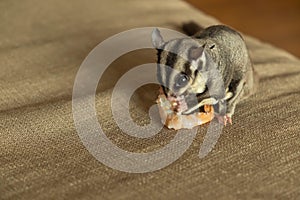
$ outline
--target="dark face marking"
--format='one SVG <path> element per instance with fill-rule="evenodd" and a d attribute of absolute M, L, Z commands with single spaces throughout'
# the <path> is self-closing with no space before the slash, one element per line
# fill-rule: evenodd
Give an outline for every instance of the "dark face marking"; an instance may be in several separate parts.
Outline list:
<path fill-rule="evenodd" d="M 191 68 L 190 70 L 191 64 L 189 61 L 186 61 L 184 65 L 184 72 L 187 76 L 191 77 L 192 73 Z"/>
<path fill-rule="evenodd" d="M 183 41 L 184 40 L 178 40 L 172 48 L 173 52 L 168 52 L 166 61 L 165 66 L 166 64 L 166 83 L 165 83 L 171 90 L 170 79 L 171 75 L 173 71 L 174 66 L 176 63 L 180 55 L 177 54 L 179 53 L 178 51 L 180 46 Z"/>
<path fill-rule="evenodd" d="M 181 73 L 177 75 L 175 79 L 175 83 L 174 87 L 177 91 L 178 90 L 183 87 L 184 87 L 188 84 L 189 78 L 189 76 L 185 75 L 187 74 Z"/>
<path fill-rule="evenodd" d="M 165 50 L 168 43 L 166 43 L 159 49 L 157 49 L 157 58 L 158 56 L 157 64 L 158 62 L 157 69 L 157 77 L 158 81 L 161 85 L 166 96 L 167 96 L 167 94 L 170 89 L 170 77 L 173 71 L 174 66 L 176 63 L 178 59 L 179 55 L 175 53 L 178 51 L 178 50 L 183 40 L 178 40 L 172 47 L 173 52 Z M 167 55 L 166 58 L 166 63 L 163 63 L 161 62 L 162 58 L 162 53 L 164 53 Z M 165 72 L 164 75 L 161 73 L 161 68 L 163 68 L 162 70 Z M 166 82 L 164 84 L 163 82 L 163 78 Z M 161 63 L 164 66 L 160 66 Z M 165 76 L 164 78 L 161 76 Z"/>
<path fill-rule="evenodd" d="M 166 77 L 166 83 L 165 83 L 168 88 L 169 86 L 169 89 L 171 89 L 170 86 L 170 78 L 173 71 L 172 69 L 173 69 L 175 63 L 177 62 L 178 56 L 177 54 L 170 52 L 169 52 L 167 56 L 166 64 L 165 68 L 166 74 L 165 73 Z"/>
<path fill-rule="evenodd" d="M 157 69 L 156 73 L 157 71 L 157 77 L 158 81 L 162 86 L 162 76 L 159 63 L 161 62 L 161 55 L 163 50 L 159 49 L 157 49 L 157 59 L 158 57 L 157 62 Z"/>

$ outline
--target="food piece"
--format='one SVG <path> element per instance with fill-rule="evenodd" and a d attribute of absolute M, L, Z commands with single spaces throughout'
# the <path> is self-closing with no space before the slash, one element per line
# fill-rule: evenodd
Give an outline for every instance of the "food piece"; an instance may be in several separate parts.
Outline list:
<path fill-rule="evenodd" d="M 176 130 L 184 128 L 189 129 L 191 129 L 196 126 L 201 125 L 210 121 L 214 118 L 214 114 L 213 107 L 210 105 L 205 105 L 204 107 L 204 111 L 206 112 L 199 112 L 193 113 L 189 115 L 182 115 L 180 111 L 184 109 L 181 108 L 186 106 L 186 104 L 182 98 L 169 98 L 167 99 L 165 95 L 161 92 L 160 91 L 160 95 L 158 97 L 157 102 L 162 123 L 167 127 L 170 129 L 174 129 Z"/>

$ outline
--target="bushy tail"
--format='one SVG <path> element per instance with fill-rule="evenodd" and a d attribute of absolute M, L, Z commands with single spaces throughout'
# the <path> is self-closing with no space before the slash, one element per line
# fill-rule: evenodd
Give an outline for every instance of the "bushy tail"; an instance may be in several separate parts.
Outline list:
<path fill-rule="evenodd" d="M 182 29 L 186 35 L 187 34 L 188 36 L 192 36 L 194 35 L 198 32 L 204 29 L 205 28 L 196 23 L 192 21 L 185 23 L 183 23 L 182 28 Z"/>

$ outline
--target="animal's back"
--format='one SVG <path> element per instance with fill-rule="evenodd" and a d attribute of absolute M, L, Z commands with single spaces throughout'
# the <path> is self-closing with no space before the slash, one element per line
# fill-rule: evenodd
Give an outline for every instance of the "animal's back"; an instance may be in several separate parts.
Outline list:
<path fill-rule="evenodd" d="M 226 77 L 225 84 L 230 84 L 227 82 L 235 79 L 238 80 L 244 77 L 247 71 L 252 70 L 252 66 L 246 45 L 241 35 L 236 31 L 227 26 L 221 25 L 217 25 L 206 28 L 193 36 L 202 44 L 206 46 L 207 52 L 212 58 L 217 65 L 222 74 L 227 73 L 224 77 Z"/>

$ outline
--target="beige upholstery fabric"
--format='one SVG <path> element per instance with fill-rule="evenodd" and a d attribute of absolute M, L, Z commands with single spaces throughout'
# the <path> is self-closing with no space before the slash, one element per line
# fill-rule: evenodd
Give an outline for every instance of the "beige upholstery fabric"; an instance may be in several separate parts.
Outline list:
<path fill-rule="evenodd" d="M 262 79 L 257 94 L 238 105 L 233 125 L 226 127 L 213 151 L 203 159 L 198 159 L 198 153 L 207 125 L 201 128 L 189 150 L 178 160 L 162 170 L 144 174 L 132 174 L 118 171 L 107 167 L 96 160 L 84 147 L 77 134 L 73 123 L 71 103 L 73 82 L 79 66 L 88 53 L 99 43 L 111 35 L 136 27 L 155 26 L 177 29 L 184 22 L 193 20 L 204 26 L 218 23 L 216 20 L 192 8 L 185 3 L 177 0 L 153 1 L 132 0 L 128 1 L 107 0 L 95 1 L 64 0 L 42 1 L 33 0 L 23 1 L 13 1 L 5 0 L 0 3 L 0 125 L 0 199 L 193 199 L 300 199 L 300 139 L 299 108 L 300 60 L 286 52 L 252 38 L 246 37 L 255 67 Z M 112 120 L 109 105 L 113 85 L 123 73 L 136 65 L 155 60 L 155 53 L 151 49 L 122 56 L 108 69 L 98 90 L 96 104 L 99 120 L 110 139 L 124 149 L 139 152 L 145 152 L 165 146 L 176 133 L 165 129 L 155 137 L 141 140 L 128 137 L 120 131 Z M 156 86 L 145 86 L 139 90 L 133 99 L 132 107 L 138 107 L 132 111 L 139 124 L 147 121 L 147 109 L 155 99 Z"/>

